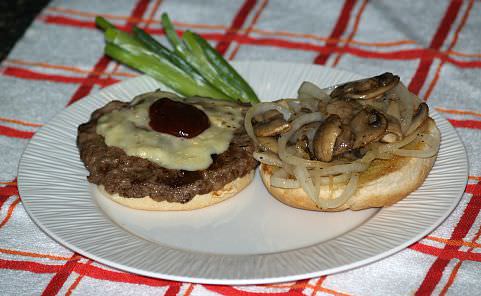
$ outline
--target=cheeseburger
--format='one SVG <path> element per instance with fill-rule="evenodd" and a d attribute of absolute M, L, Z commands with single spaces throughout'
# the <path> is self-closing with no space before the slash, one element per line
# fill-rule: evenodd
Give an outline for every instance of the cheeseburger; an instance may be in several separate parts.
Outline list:
<path fill-rule="evenodd" d="M 227 101 L 199 97 L 183 98 L 171 93 L 156 91 L 137 96 L 130 102 L 113 101 L 93 112 L 89 121 L 79 126 L 77 141 L 81 159 L 89 172 L 88 181 L 98 186 L 102 193 L 116 202 L 131 208 L 147 210 L 190 210 L 205 207 L 222 201 L 232 196 L 244 188 L 252 181 L 257 162 L 252 156 L 256 147 L 245 131 L 243 121 L 247 110 L 247 106 Z"/>

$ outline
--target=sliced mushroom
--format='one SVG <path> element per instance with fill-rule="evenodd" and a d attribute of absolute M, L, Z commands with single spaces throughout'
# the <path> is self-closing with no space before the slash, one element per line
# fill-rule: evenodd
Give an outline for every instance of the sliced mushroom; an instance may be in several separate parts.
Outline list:
<path fill-rule="evenodd" d="M 258 137 L 269 137 L 278 135 L 283 133 L 289 130 L 291 126 L 289 122 L 288 122 L 283 118 L 276 118 L 274 120 L 257 124 L 254 128 L 255 135 Z"/>
<path fill-rule="evenodd" d="M 385 116 L 377 110 L 373 109 L 364 109 L 356 114 L 350 123 L 350 127 L 355 136 L 355 139 L 353 145 L 354 149 L 367 145 L 369 143 L 379 140 L 384 134 L 387 128 L 387 120 Z"/>
<path fill-rule="evenodd" d="M 336 115 L 330 115 L 319 127 L 316 132 L 313 139 L 312 150 L 316 159 L 327 162 L 332 160 L 334 152 L 334 148 L 337 137 L 342 133 L 341 124 L 341 119 Z"/>
<path fill-rule="evenodd" d="M 376 98 L 395 87 L 399 83 L 400 79 L 398 75 L 394 75 L 391 73 L 387 72 L 380 75 L 365 79 L 357 81 L 349 82 L 336 87 L 330 95 L 331 97 L 336 98 L 360 99 L 364 100 Z"/>
<path fill-rule="evenodd" d="M 349 151 L 342 153 L 341 157 L 348 160 L 353 161 L 362 158 L 367 152 L 369 150 L 364 147 L 361 147 L 361 148 L 349 150 Z"/>
<path fill-rule="evenodd" d="M 305 159 L 310 159 L 309 146 L 309 139 L 306 137 L 308 136 L 301 136 L 296 142 L 295 146 L 297 154 L 298 155 Z"/>
<path fill-rule="evenodd" d="M 325 114 L 323 115 L 327 114 L 326 107 L 327 107 L 327 103 L 325 102 L 320 102 L 319 105 L 318 111 L 323 114 Z"/>
<path fill-rule="evenodd" d="M 413 116 L 411 124 L 406 132 L 406 135 L 408 135 L 415 131 L 425 120 L 428 116 L 429 112 L 429 108 L 427 104 L 423 102 L 419 105 L 417 110 Z"/>
<path fill-rule="evenodd" d="M 343 124 L 341 127 L 342 131 L 341 133 L 336 140 L 336 142 L 334 148 L 334 156 L 336 156 L 351 150 L 353 146 L 354 140 L 354 135 L 349 125 L 347 125 Z"/>
<path fill-rule="evenodd" d="M 403 136 L 401 129 L 400 121 L 392 116 L 387 115 L 386 117 L 388 122 L 385 134 L 382 138 L 381 141 L 387 143 L 392 143 L 401 140 Z"/>
<path fill-rule="evenodd" d="M 278 153 L 278 147 L 276 138 L 272 137 L 258 137 L 257 139 L 260 147 L 261 147 L 262 150 L 271 152 Z"/>
<path fill-rule="evenodd" d="M 281 106 L 282 107 L 289 109 L 289 103 L 288 105 L 289 100 L 287 99 L 280 99 L 276 100 L 273 102 Z"/>
<path fill-rule="evenodd" d="M 353 115 L 354 111 L 354 109 L 353 104 L 346 100 L 338 99 L 334 100 L 332 100 L 326 107 L 326 111 L 328 115 L 334 114 L 339 116 L 340 117 L 342 122 L 344 123 L 348 123 L 351 119 Z"/>
<path fill-rule="evenodd" d="M 312 143 L 313 138 L 316 131 L 320 125 L 322 123 L 318 122 L 312 122 L 305 125 L 304 125 L 295 132 L 293 142 L 298 140 L 304 137 L 307 137 L 308 139 L 309 144 Z"/>

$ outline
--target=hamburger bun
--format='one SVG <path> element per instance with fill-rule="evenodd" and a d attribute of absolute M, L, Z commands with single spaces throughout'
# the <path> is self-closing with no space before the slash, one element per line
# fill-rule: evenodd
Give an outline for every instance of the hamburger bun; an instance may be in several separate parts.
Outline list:
<path fill-rule="evenodd" d="M 323 209 L 319 208 L 309 197 L 302 188 L 288 189 L 275 187 L 271 186 L 270 180 L 274 167 L 266 164 L 261 164 L 260 169 L 261 178 L 267 189 L 274 197 L 285 204 L 295 208 L 318 211 L 341 211 L 349 209 L 354 210 L 360 210 L 375 207 L 383 207 L 391 205 L 401 200 L 418 188 L 422 184 L 429 173 L 436 159 L 436 155 L 429 158 L 420 158 L 396 156 L 392 159 L 386 160 L 377 159 L 373 161 L 367 171 L 360 173 L 357 189 L 351 198 L 345 203 L 337 208 Z M 332 188 L 332 193 L 328 185 L 321 186 L 319 195 L 321 199 L 328 199 L 340 195 L 346 186 L 345 184 L 335 184 Z M 440 142 L 440 133 L 433 119 L 427 118 L 419 130 L 434 136 L 436 141 Z M 406 149 L 423 149 L 427 145 L 423 143 L 405 145 Z"/>
<path fill-rule="evenodd" d="M 156 201 L 148 196 L 141 198 L 129 198 L 123 197 L 116 193 L 112 195 L 105 190 L 103 185 L 97 186 L 102 195 L 117 203 L 130 208 L 142 210 L 157 211 L 183 211 L 199 209 L 213 205 L 224 201 L 238 193 L 251 183 L 254 177 L 254 169 L 251 172 L 225 185 L 222 189 L 207 193 L 208 194 L 197 195 L 189 201 L 185 203 L 162 201 Z"/>

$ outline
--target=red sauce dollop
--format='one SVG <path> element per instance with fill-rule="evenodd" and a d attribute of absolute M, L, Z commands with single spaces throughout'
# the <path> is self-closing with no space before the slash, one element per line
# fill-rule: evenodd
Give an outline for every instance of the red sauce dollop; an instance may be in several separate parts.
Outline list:
<path fill-rule="evenodd" d="M 171 100 L 167 98 L 163 98 L 156 101 L 150 106 L 149 111 L 150 122 L 149 123 L 152 129 L 158 132 L 165 133 L 178 137 L 192 138 L 198 135 L 208 128 L 210 125 L 209 119 L 205 113 L 201 110 L 192 105 L 187 104 Z"/>

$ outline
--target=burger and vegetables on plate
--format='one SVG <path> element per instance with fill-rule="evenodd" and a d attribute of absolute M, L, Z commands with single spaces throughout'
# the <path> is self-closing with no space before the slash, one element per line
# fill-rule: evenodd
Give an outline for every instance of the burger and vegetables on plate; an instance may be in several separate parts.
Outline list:
<path fill-rule="evenodd" d="M 388 73 L 323 89 L 309 82 L 301 83 L 297 98 L 282 99 L 272 102 L 259 102 L 251 88 L 229 64 L 204 40 L 194 33 L 184 34 L 182 41 L 178 38 L 167 16 L 163 15 L 163 26 L 174 49 L 170 51 L 137 27 L 131 35 L 119 30 L 102 18 L 96 19 L 99 26 L 106 30 L 106 53 L 116 59 L 156 78 L 183 96 L 159 90 L 139 95 L 130 102 L 113 101 L 93 112 L 89 121 L 79 126 L 77 142 L 81 158 L 90 174 L 87 180 L 97 185 L 104 195 L 127 207 L 146 210 L 191 210 L 205 207 L 225 200 L 245 188 L 254 179 L 254 173 L 260 162 L 259 173 L 268 191 L 281 202 L 296 208 L 319 211 L 359 210 L 374 207 L 384 207 L 399 201 L 421 186 L 433 166 L 440 144 L 440 133 L 429 113 L 428 105 L 408 91 L 398 76 Z"/>

